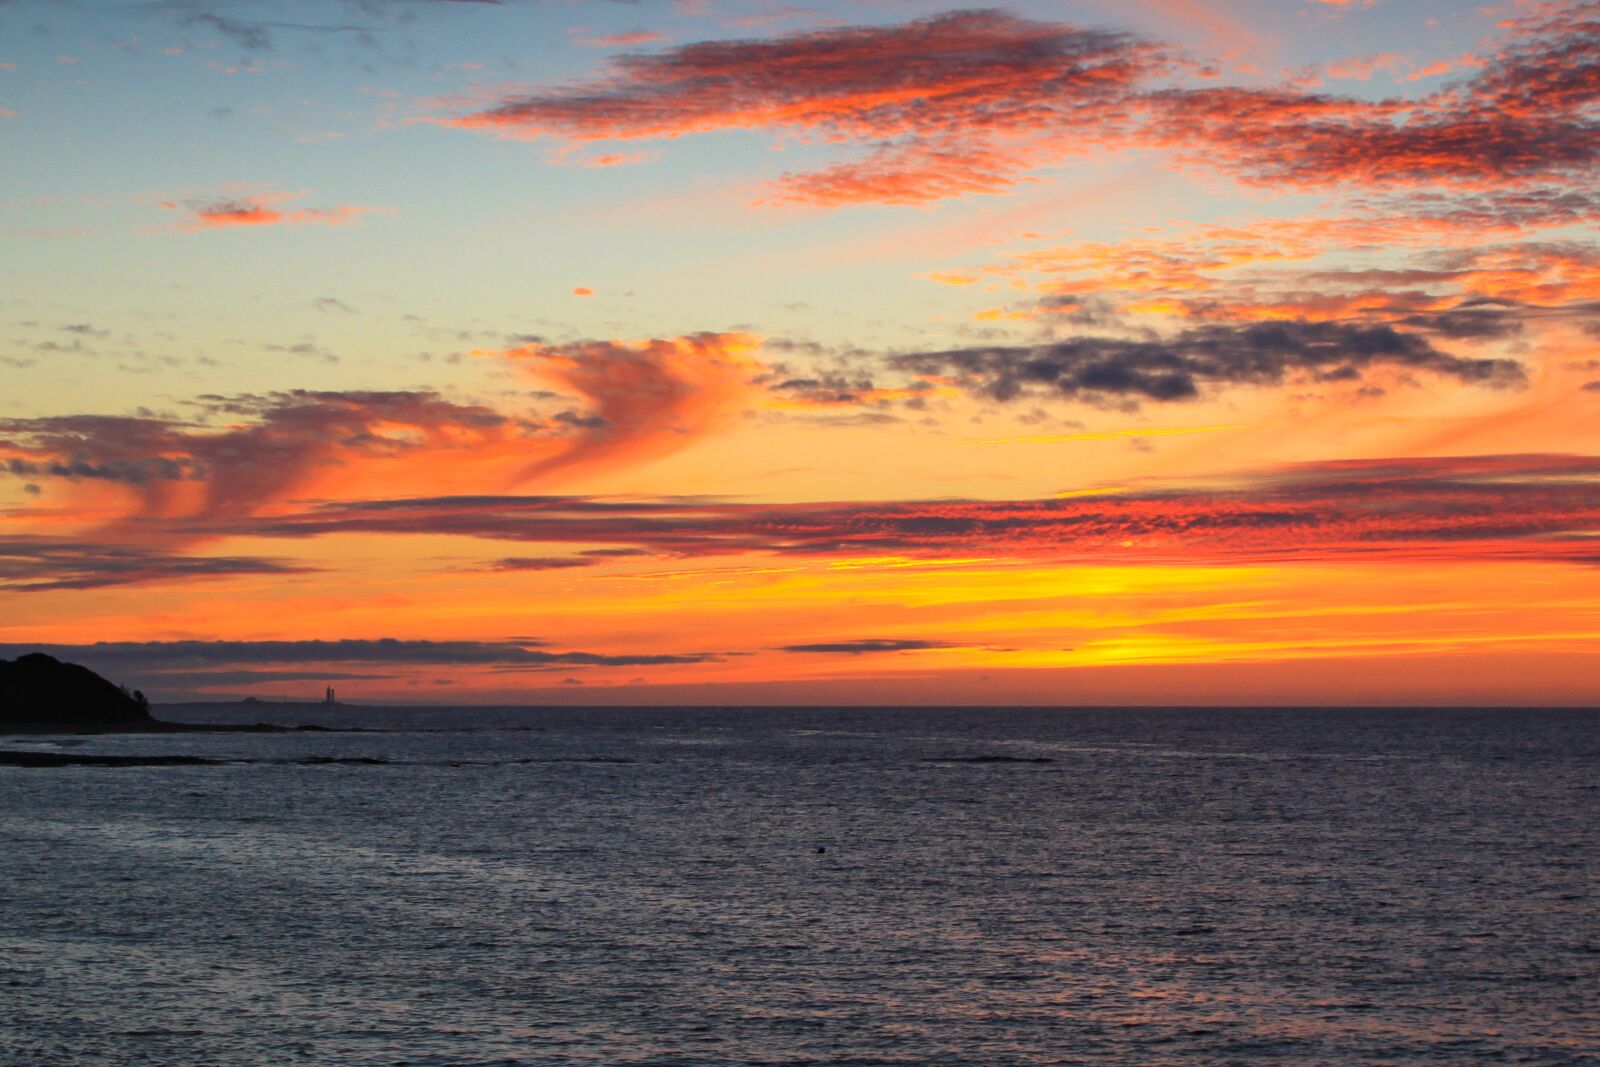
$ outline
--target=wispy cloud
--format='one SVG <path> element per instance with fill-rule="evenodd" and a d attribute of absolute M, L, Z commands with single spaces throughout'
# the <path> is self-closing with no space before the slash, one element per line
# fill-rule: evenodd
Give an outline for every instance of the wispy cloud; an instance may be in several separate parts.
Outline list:
<path fill-rule="evenodd" d="M 187 217 L 174 228 L 184 231 L 200 231 L 240 227 L 321 225 L 340 226 L 353 224 L 363 216 L 383 209 L 365 206 L 343 205 L 326 208 L 288 208 L 285 203 L 305 195 L 300 193 L 265 192 L 233 196 L 159 201 L 159 207 L 182 213 Z"/>
<path fill-rule="evenodd" d="M 580 398 L 585 408 L 559 414 L 549 428 L 563 435 L 563 442 L 555 453 L 535 460 L 520 473 L 523 480 L 541 479 L 562 472 L 621 462 L 636 462 L 675 452 L 721 424 L 751 392 L 751 381 L 762 369 L 752 356 L 760 340 L 745 334 L 700 333 L 683 337 L 632 341 L 590 340 L 561 344 L 532 342 L 501 349 L 475 351 L 477 356 L 509 361 L 532 377 Z"/>
<path fill-rule="evenodd" d="M 15 593 L 39 593 L 67 590 L 82 590 L 144 584 L 185 584 L 193 581 L 244 576 L 276 576 L 306 573 L 307 567 L 280 560 L 260 557 L 192 555 L 96 541 L 48 537 L 0 536 L 0 589 Z"/>
<path fill-rule="evenodd" d="M 796 644 L 781 646 L 780 651 L 795 653 L 811 653 L 857 655 L 876 653 L 886 653 L 940 649 L 951 647 L 945 642 L 917 639 L 858 639 L 852 640 Z"/>
<path fill-rule="evenodd" d="M 600 35 L 582 35 L 575 37 L 576 43 L 588 46 L 613 48 L 643 45 L 656 43 L 666 39 L 664 34 L 656 31 L 636 30 Z"/>
<path fill-rule="evenodd" d="M 256 537 L 297 538 L 343 534 L 454 535 L 504 542 L 624 546 L 682 558 L 761 553 L 820 559 L 895 554 L 918 558 L 1005 557 L 1102 565 L 1159 563 L 1364 562 L 1439 560 L 1514 560 L 1591 563 L 1600 560 L 1600 460 L 1574 454 L 1354 461 L 1296 465 L 1247 474 L 1210 486 L 1134 489 L 1039 500 L 752 504 L 705 501 L 625 501 L 578 497 L 457 497 L 381 500 L 319 507 L 251 523 Z"/>
<path fill-rule="evenodd" d="M 714 653 L 676 654 L 605 654 L 577 651 L 549 651 L 541 641 L 440 641 L 383 638 L 363 639 L 260 641 L 194 640 L 170 641 L 102 642 L 88 644 L 0 645 L 0 659 L 35 651 L 96 665 L 131 667 L 146 671 L 189 670 L 217 665 L 274 664 L 326 664 L 463 665 L 527 668 L 590 666 L 641 666 L 706 662 L 718 658 Z"/>
<path fill-rule="evenodd" d="M 1120 114 L 1114 102 L 1164 63 L 1158 49 L 1127 34 L 1028 20 L 993 11 L 960 11 L 885 27 L 856 27 L 800 32 L 774 38 L 700 42 L 654 53 L 622 55 L 610 61 L 607 73 L 589 82 L 509 94 L 489 107 L 445 120 L 447 124 L 517 138 L 548 138 L 577 142 L 660 139 L 728 129 L 783 128 L 820 140 L 892 145 L 863 162 L 780 181 L 774 198 L 826 203 L 866 200 L 913 202 L 1008 187 L 1029 161 L 990 148 L 990 136 L 1071 130 L 1080 145 L 1103 139 Z"/>

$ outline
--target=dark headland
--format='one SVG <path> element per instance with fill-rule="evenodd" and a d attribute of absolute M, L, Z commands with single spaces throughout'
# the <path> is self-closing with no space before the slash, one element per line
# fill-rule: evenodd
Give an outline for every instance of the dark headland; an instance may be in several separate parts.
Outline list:
<path fill-rule="evenodd" d="M 142 694 L 116 685 L 82 665 L 63 662 L 43 653 L 31 653 L 10 661 L 0 659 L 0 734 L 90 734 L 113 733 L 234 732 L 268 733 L 326 729 L 312 726 L 287 727 L 261 723 L 246 725 L 186 724 L 154 719 Z"/>
<path fill-rule="evenodd" d="M 129 692 L 81 665 L 62 662 L 44 653 L 31 653 L 12 661 L 0 660 L 0 732 L 76 732 L 149 731 L 161 728 L 141 694 Z"/>

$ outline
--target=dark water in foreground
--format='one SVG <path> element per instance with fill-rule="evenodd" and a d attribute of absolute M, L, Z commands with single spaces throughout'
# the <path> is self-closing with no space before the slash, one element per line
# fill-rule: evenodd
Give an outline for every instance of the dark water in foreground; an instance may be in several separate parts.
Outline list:
<path fill-rule="evenodd" d="M 1600 1064 L 1600 714 L 1564 711 L 565 711 L 364 709 L 360 715 L 413 733 L 91 738 L 78 752 L 198 755 L 249 761 L 217 766 L 0 768 L 0 1065 L 553 1064 Z M 64 751 L 38 739 L 3 739 L 0 748 Z M 302 763 L 309 757 L 368 758 L 382 763 Z M 959 762 L 992 755 L 1049 762 Z"/>

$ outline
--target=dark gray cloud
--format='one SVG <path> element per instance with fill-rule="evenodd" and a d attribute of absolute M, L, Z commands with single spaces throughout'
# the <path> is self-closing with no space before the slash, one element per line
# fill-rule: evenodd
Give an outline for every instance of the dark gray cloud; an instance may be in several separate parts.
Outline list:
<path fill-rule="evenodd" d="M 1557 186 L 1534 186 L 1519 188 L 1511 187 L 1478 193 L 1425 191 L 1359 199 L 1355 202 L 1379 217 L 1405 217 L 1467 230 L 1539 229 L 1600 222 L 1600 194 L 1587 187 L 1576 189 Z"/>
<path fill-rule="evenodd" d="M 198 509 L 202 514 L 243 515 L 297 487 L 313 470 L 364 457 L 390 457 L 426 448 L 431 437 L 472 438 L 487 442 L 509 431 L 513 421 L 487 407 L 454 403 L 431 391 L 293 391 L 198 398 L 196 421 L 150 416 L 71 415 L 39 418 L 0 418 L 0 472 L 27 479 L 104 480 L 138 488 L 143 509 L 158 510 L 170 497 L 172 481 L 204 482 Z"/>
<path fill-rule="evenodd" d="M 133 546 L 40 537 L 0 537 L 0 589 L 15 592 L 90 589 L 158 582 L 167 583 L 242 575 L 278 575 L 302 573 L 312 569 L 269 558 L 240 556 L 192 556 Z"/>
<path fill-rule="evenodd" d="M 1386 326 L 1300 320 L 1198 326 L 1165 340 L 1133 340 L 1105 337 L 1080 337 L 1042 345 L 978 347 L 894 356 L 894 366 L 923 375 L 952 376 L 969 391 L 1000 401 L 1042 395 L 1092 401 L 1175 401 L 1195 399 L 1207 385 L 1277 385 L 1296 378 L 1326 381 L 1357 380 L 1372 368 L 1384 366 L 1432 373 L 1467 383 L 1498 387 L 1518 386 L 1527 380 L 1521 365 L 1509 359 L 1465 359 L 1438 350 L 1427 338 Z"/>
<path fill-rule="evenodd" d="M 182 425 L 166 419 L 126 416 L 70 415 L 38 418 L 0 419 L 0 455 L 11 453 L 3 462 L 3 469 L 14 476 L 104 480 L 134 485 L 166 480 L 181 480 L 194 476 L 196 467 L 192 457 L 172 455 L 174 437 L 184 432 Z"/>
<path fill-rule="evenodd" d="M 603 653 L 548 650 L 539 641 L 522 638 L 496 641 L 435 641 L 386 638 L 288 641 L 239 641 L 217 640 L 101 642 L 80 644 L 0 644 L 0 659 L 12 659 L 31 652 L 42 652 L 65 661 L 81 664 L 122 684 L 143 689 L 162 699 L 192 698 L 221 688 L 281 683 L 394 682 L 414 671 L 456 667 L 479 668 L 495 673 L 569 672 L 589 668 L 635 668 L 718 662 L 724 654 L 705 652 L 669 654 L 647 653 Z"/>
<path fill-rule="evenodd" d="M 357 673 L 314 667 L 303 669 L 265 670 L 237 669 L 220 669 L 197 672 L 181 668 L 159 670 L 141 669 L 138 676 L 141 685 L 159 691 L 177 689 L 181 691 L 199 688 L 213 689 L 224 686 L 247 686 L 271 683 L 313 682 L 322 685 L 335 682 L 389 681 L 388 676 L 380 673 Z"/>
<path fill-rule="evenodd" d="M 800 397 L 817 404 L 853 404 L 861 402 L 861 394 L 872 390 L 874 386 L 872 379 L 866 376 L 851 377 L 837 373 L 827 373 L 812 377 L 787 378 L 770 383 L 767 387 L 775 393 Z"/>
<path fill-rule="evenodd" d="M 780 650 L 793 653 L 823 653 L 857 655 L 868 653 L 882 653 L 946 648 L 953 647 L 943 642 L 914 639 L 862 639 L 848 641 L 813 643 L 781 646 Z"/>
<path fill-rule="evenodd" d="M 12 658 L 30 652 L 40 652 L 94 667 L 168 673 L 181 670 L 202 670 L 213 667 L 310 664 L 465 665 L 518 669 L 569 668 L 573 666 L 642 666 L 714 662 L 721 657 L 715 653 L 661 654 L 607 654 L 577 651 L 548 651 L 537 641 L 437 641 L 384 638 L 280 641 L 200 641 L 99 642 L 91 644 L 0 645 L 0 658 Z"/>
<path fill-rule="evenodd" d="M 261 346 L 265 351 L 314 358 L 327 363 L 334 363 L 339 362 L 339 358 L 329 350 L 322 346 L 310 341 L 283 343 L 266 343 Z"/>
<path fill-rule="evenodd" d="M 270 28 L 273 24 L 241 19 L 220 15 L 210 11 L 191 15 L 184 19 L 184 24 L 203 26 L 213 30 L 246 50 L 259 51 L 270 49 L 272 42 Z"/>
<path fill-rule="evenodd" d="M 418 27 L 420 13 L 432 8 L 442 11 L 492 7 L 517 0 L 330 0 L 297 6 L 292 13 L 305 15 L 304 21 L 270 17 L 284 6 L 235 0 L 146 0 L 127 6 L 131 12 L 151 14 L 184 29 L 218 37 L 246 53 L 261 54 L 271 52 L 284 42 L 344 40 L 368 54 L 380 49 L 382 42 L 393 34 Z M 550 2 L 546 0 L 526 0 L 531 3 Z"/>
<path fill-rule="evenodd" d="M 600 564 L 601 559 L 596 557 L 506 557 L 495 561 L 488 566 L 490 570 L 505 572 L 532 572 L 590 567 Z"/>
<path fill-rule="evenodd" d="M 1398 320 L 1398 325 L 1454 340 L 1487 340 L 1502 339 L 1520 334 L 1529 315 L 1526 310 L 1512 302 L 1502 301 L 1478 300 L 1470 301 L 1444 311 L 1413 313 Z"/>

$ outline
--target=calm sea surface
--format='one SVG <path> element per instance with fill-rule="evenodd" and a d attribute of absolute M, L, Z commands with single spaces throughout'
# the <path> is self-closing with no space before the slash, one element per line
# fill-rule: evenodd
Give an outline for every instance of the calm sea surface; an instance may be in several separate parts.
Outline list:
<path fill-rule="evenodd" d="M 919 1064 L 1600 1064 L 1600 714 L 1568 711 L 1201 710 L 745 710 L 169 709 L 169 718 L 361 721 L 387 733 L 0 739 L 7 750 L 197 755 L 238 761 L 208 766 L 0 768 L 0 1065 Z"/>

